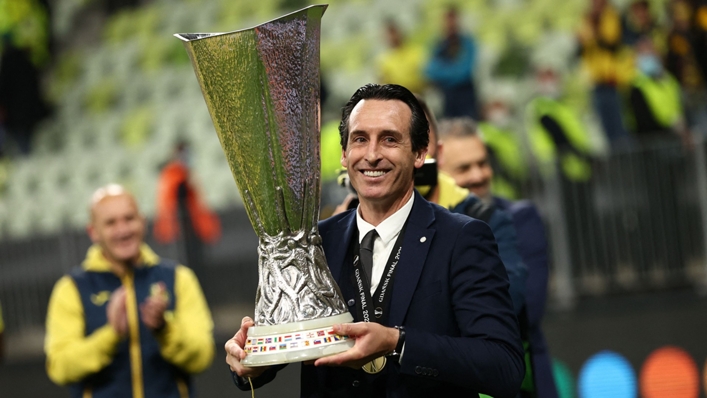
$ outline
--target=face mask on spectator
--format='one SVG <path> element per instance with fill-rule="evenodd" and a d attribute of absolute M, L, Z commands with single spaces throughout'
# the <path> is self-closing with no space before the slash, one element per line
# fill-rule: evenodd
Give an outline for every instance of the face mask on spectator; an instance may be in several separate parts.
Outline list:
<path fill-rule="evenodd" d="M 498 109 L 498 108 L 490 111 L 488 115 L 488 121 L 494 125 L 501 128 L 508 128 L 511 123 L 511 117 L 508 111 L 504 109 Z"/>
<path fill-rule="evenodd" d="M 551 80 L 541 80 L 538 85 L 538 90 L 541 95 L 551 98 L 555 99 L 559 98 L 560 94 L 560 87 L 558 82 Z"/>
<path fill-rule="evenodd" d="M 662 71 L 662 66 L 660 62 L 656 56 L 652 55 L 639 55 L 637 59 L 637 65 L 639 70 L 643 73 L 649 76 L 654 77 L 658 76 Z"/>

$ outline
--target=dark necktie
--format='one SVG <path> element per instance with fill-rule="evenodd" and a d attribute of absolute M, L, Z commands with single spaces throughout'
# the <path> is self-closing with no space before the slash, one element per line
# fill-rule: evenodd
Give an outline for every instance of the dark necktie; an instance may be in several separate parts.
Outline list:
<path fill-rule="evenodd" d="M 375 229 L 373 229 L 366 234 L 363 239 L 361 243 L 360 250 L 360 260 L 363 267 L 365 271 L 369 286 L 371 285 L 372 276 L 373 256 L 373 251 L 374 241 L 377 235 L 378 235 Z"/>

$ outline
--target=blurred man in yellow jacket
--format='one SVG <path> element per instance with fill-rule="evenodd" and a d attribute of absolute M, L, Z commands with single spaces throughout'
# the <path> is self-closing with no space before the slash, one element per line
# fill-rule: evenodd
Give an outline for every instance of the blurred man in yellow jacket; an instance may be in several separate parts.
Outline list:
<path fill-rule="evenodd" d="M 50 299 L 46 324 L 47 371 L 51 380 L 60 385 L 69 385 L 72 397 L 181 397 L 194 396 L 189 375 L 205 370 L 211 363 L 214 351 L 211 316 L 197 278 L 189 268 L 159 257 L 144 242 L 145 220 L 139 211 L 134 197 L 118 185 L 109 185 L 94 192 L 91 204 L 91 220 L 87 230 L 93 242 L 82 265 L 60 279 L 55 286 Z"/>
<path fill-rule="evenodd" d="M 426 84 L 423 72 L 424 64 L 426 60 L 426 54 L 424 48 L 406 39 L 399 27 L 392 19 L 388 19 L 385 24 L 386 35 L 389 47 L 385 52 L 381 54 L 377 60 L 378 78 L 381 83 L 390 84 L 398 84 L 407 88 L 414 93 L 421 93 L 425 88 Z"/>
<path fill-rule="evenodd" d="M 636 44 L 636 75 L 632 82 L 629 96 L 631 113 L 634 123 L 634 132 L 641 143 L 650 144 L 677 142 L 680 138 L 687 146 L 690 141 L 689 133 L 685 119 L 681 96 L 681 89 L 677 80 L 663 66 L 660 56 L 653 43 L 649 37 L 642 37 Z"/>

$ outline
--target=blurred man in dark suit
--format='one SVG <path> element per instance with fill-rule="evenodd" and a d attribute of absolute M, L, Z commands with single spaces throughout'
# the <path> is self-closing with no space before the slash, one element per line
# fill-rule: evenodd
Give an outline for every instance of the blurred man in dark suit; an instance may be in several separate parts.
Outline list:
<path fill-rule="evenodd" d="M 509 212 L 512 216 L 518 239 L 516 244 L 528 271 L 525 301 L 525 319 L 520 319 L 522 329 L 527 327 L 531 367 L 524 380 L 522 390 L 531 396 L 544 397 L 557 397 L 552 371 L 551 358 L 541 328 L 541 321 L 544 313 L 547 295 L 548 273 L 548 246 L 544 226 L 536 207 L 529 201 L 512 202 L 491 194 L 491 183 L 494 173 L 489 160 L 488 151 L 472 120 L 467 118 L 444 120 L 439 127 L 440 139 L 443 143 L 444 151 L 438 155 L 438 161 L 441 169 L 453 177 L 459 186 L 467 188 L 483 200 Z"/>

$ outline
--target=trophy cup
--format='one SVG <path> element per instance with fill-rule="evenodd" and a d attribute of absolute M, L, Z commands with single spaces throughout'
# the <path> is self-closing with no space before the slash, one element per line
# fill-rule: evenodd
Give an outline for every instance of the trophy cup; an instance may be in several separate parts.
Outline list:
<path fill-rule="evenodd" d="M 250 29 L 214 34 L 174 34 L 185 44 L 222 147 L 243 200 L 250 220 L 258 236 L 259 276 L 255 309 L 255 326 L 249 329 L 245 350 L 248 356 L 241 362 L 247 366 L 261 366 L 314 359 L 344 351 L 353 346 L 353 340 L 333 333 L 332 325 L 354 321 L 328 268 L 317 227 L 320 193 L 319 115 L 320 75 L 319 71 L 320 53 L 319 47 L 321 18 L 327 5 L 311 6 Z"/>

